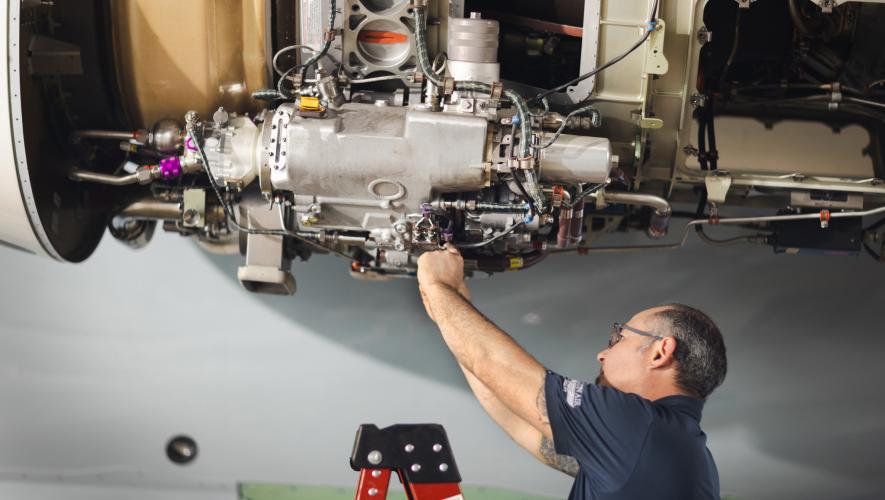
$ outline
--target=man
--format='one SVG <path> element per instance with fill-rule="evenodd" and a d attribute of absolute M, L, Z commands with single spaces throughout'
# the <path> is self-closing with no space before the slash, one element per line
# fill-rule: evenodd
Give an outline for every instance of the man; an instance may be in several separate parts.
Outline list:
<path fill-rule="evenodd" d="M 640 311 L 624 325 L 615 324 L 607 348 L 596 356 L 602 366 L 595 384 L 585 384 L 546 370 L 540 363 L 471 305 L 463 274 L 463 260 L 457 249 L 449 245 L 445 250 L 423 254 L 418 262 L 419 289 L 427 312 L 438 325 L 446 343 L 458 361 L 474 394 L 491 417 L 520 445 L 544 463 L 576 478 L 569 499 L 719 499 L 718 473 L 699 422 L 704 401 L 724 379 L 726 371 L 725 346 L 718 328 L 704 313 L 678 303 Z"/>

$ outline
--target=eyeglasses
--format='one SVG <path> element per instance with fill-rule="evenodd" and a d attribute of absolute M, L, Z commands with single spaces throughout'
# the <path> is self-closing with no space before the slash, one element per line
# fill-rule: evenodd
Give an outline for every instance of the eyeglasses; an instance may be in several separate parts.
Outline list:
<path fill-rule="evenodd" d="M 623 339 L 623 330 L 627 330 L 633 333 L 643 336 L 660 340 L 664 339 L 664 337 L 640 330 L 627 325 L 615 322 L 613 325 L 608 343 L 608 347 L 611 348 Z"/>

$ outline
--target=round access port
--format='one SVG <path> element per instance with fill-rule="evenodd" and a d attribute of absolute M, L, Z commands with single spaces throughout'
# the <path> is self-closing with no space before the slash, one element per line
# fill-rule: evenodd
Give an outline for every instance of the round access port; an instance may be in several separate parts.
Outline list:
<path fill-rule="evenodd" d="M 408 2 L 408 0 L 362 0 L 362 4 L 369 10 L 375 13 L 379 13 L 388 10 L 392 8 L 397 7 Z"/>
<path fill-rule="evenodd" d="M 364 25 L 360 30 L 357 37 L 357 47 L 361 56 L 373 65 L 385 67 L 398 65 L 409 53 L 411 40 L 407 29 L 403 24 L 388 20 L 381 19 L 372 21 Z"/>

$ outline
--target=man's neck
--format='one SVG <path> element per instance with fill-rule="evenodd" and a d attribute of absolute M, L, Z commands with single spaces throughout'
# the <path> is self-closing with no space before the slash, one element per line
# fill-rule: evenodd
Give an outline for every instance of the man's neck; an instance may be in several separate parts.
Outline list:
<path fill-rule="evenodd" d="M 656 401 L 656 400 L 671 396 L 687 396 L 691 397 L 691 395 L 686 393 L 685 391 L 672 384 L 666 384 L 664 385 L 657 385 L 645 388 L 639 395 L 644 398 L 651 401 Z"/>

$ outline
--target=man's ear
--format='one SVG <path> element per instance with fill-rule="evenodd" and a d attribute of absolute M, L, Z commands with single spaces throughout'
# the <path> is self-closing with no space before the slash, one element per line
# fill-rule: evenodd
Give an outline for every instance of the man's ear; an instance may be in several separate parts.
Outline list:
<path fill-rule="evenodd" d="M 653 343 L 654 349 L 650 365 L 654 368 L 664 368 L 675 362 L 675 352 L 678 340 L 672 337 L 665 337 L 659 342 Z"/>

